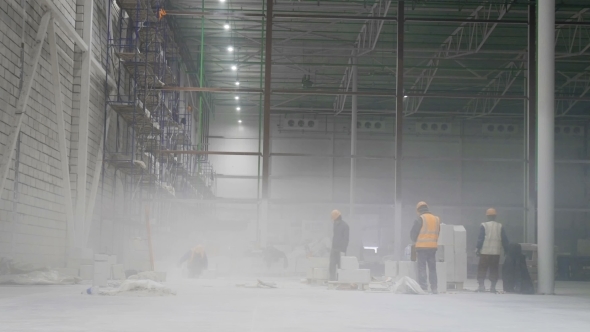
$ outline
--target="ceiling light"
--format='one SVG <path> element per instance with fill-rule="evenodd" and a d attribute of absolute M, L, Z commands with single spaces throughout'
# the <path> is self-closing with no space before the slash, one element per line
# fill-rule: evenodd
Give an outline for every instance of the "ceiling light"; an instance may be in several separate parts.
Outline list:
<path fill-rule="evenodd" d="M 235 96 L 235 100 L 239 100 L 241 98 L 239 96 Z"/>
<path fill-rule="evenodd" d="M 242 120 L 238 120 L 238 123 L 242 123 Z"/>
<path fill-rule="evenodd" d="M 235 49 L 231 46 L 230 46 L 226 49 L 230 52 L 233 52 L 234 50 Z"/>
<path fill-rule="evenodd" d="M 237 66 L 236 65 L 232 65 L 231 68 L 234 72 L 235 71 L 237 70 Z"/>
<path fill-rule="evenodd" d="M 224 25 L 224 29 L 227 30 L 231 29 L 230 28 L 230 26 L 229 22 L 226 22 Z"/>
<path fill-rule="evenodd" d="M 236 86 L 239 86 L 240 84 L 239 80 L 238 82 L 237 80 L 235 83 Z"/>
<path fill-rule="evenodd" d="M 237 107 L 236 110 L 239 111 L 241 110 L 241 107 Z"/>
<path fill-rule="evenodd" d="M 225 0 L 220 0 L 221 3 L 225 2 Z"/>
<path fill-rule="evenodd" d="M 406 96 L 405 94 L 404 98 L 408 98 L 407 94 Z"/>

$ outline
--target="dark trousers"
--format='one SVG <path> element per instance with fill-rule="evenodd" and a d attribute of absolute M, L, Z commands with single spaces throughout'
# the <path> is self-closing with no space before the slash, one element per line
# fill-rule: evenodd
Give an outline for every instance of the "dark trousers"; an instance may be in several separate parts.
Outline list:
<path fill-rule="evenodd" d="M 481 254 L 479 261 L 477 279 L 480 282 L 484 282 L 487 273 L 489 269 L 489 278 L 494 285 L 498 281 L 499 277 L 499 269 L 500 255 L 491 255 Z"/>
<path fill-rule="evenodd" d="M 437 249 L 434 248 L 430 249 L 431 248 L 426 249 L 416 248 L 416 256 L 418 268 L 418 282 L 424 291 L 428 290 L 427 277 L 427 266 L 428 268 L 428 278 L 430 285 L 431 290 L 436 291 L 438 286 L 437 282 L 436 261 L 436 253 Z"/>
<path fill-rule="evenodd" d="M 337 279 L 337 270 L 340 266 L 341 257 L 341 253 L 339 252 L 333 252 L 333 250 L 330 254 L 329 271 L 330 277 L 330 281 L 336 281 Z"/>

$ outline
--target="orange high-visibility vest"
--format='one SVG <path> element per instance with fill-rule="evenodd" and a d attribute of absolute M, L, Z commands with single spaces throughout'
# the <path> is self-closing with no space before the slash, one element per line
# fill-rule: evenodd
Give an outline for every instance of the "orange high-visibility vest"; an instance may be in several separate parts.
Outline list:
<path fill-rule="evenodd" d="M 437 248 L 438 244 L 437 244 L 439 236 L 440 230 L 440 219 L 437 217 L 429 213 L 421 214 L 422 223 L 422 227 L 418 236 L 416 243 L 416 248 Z"/>

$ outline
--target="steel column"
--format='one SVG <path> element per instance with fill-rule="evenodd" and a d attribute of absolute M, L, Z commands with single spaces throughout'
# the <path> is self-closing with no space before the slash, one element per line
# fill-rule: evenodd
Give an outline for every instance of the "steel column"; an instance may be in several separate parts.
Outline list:
<path fill-rule="evenodd" d="M 538 192 L 537 196 L 538 210 L 538 292 L 542 294 L 553 294 L 554 290 L 554 178 L 554 131 L 555 109 L 555 5 L 555 0 L 539 1 L 538 8 L 538 77 L 544 77 L 538 81 L 538 88 L 537 103 L 538 107 L 537 124 L 537 138 L 538 142 L 537 149 L 537 174 Z"/>
<path fill-rule="evenodd" d="M 536 8 L 535 4 L 529 4 L 528 48 L 528 65 L 527 72 L 528 76 L 527 85 L 528 99 L 525 120 L 525 161 L 525 186 L 524 190 L 525 196 L 525 213 L 524 240 L 528 243 L 536 243 L 536 184 L 535 171 L 536 167 L 535 163 L 536 135 L 536 88 L 537 83 L 536 74 L 537 67 L 536 66 Z"/>
<path fill-rule="evenodd" d="M 51 12 L 46 12 L 42 18 L 36 36 L 31 54 L 31 62 L 29 68 L 25 75 L 13 117 L 4 119 L 4 123 L 12 123 L 5 145 L 2 148 L 2 153 L 0 159 L 0 192 L 4 189 L 10 167 L 10 163 L 12 159 L 23 120 L 35 75 L 41 55 L 41 51 L 44 43 L 51 16 Z"/>
<path fill-rule="evenodd" d="M 87 199 L 88 154 L 89 134 L 90 108 L 90 87 L 91 83 L 90 79 L 92 51 L 93 5 L 94 0 L 85 0 L 83 8 L 83 40 L 90 50 L 81 54 L 80 86 L 79 117 L 77 151 L 76 192 L 76 206 L 75 210 L 76 228 L 76 245 L 80 247 L 85 247 L 84 233 Z"/>
<path fill-rule="evenodd" d="M 394 256 L 396 260 L 401 260 L 403 247 L 402 238 L 402 184 L 401 180 L 402 162 L 403 122 L 404 100 L 404 81 L 403 74 L 404 68 L 403 57 L 404 53 L 403 49 L 404 45 L 404 18 L 405 14 L 404 1 L 399 0 L 397 10 L 399 19 L 397 22 L 397 50 L 396 73 L 396 103 L 395 151 L 395 207 L 394 234 Z"/>
<path fill-rule="evenodd" d="M 351 165 L 350 176 L 350 187 L 349 206 L 350 220 L 353 221 L 356 183 L 356 162 L 357 146 L 357 121 L 358 99 L 358 95 L 353 95 L 351 99 L 351 113 L 352 111 L 351 119 L 351 157 L 350 161 Z M 352 91 L 357 93 L 358 82 L 357 51 L 355 50 L 351 59 L 352 61 Z"/>
<path fill-rule="evenodd" d="M 273 0 L 268 0 L 267 5 L 266 14 L 267 18 L 266 23 L 265 50 L 265 67 L 264 98 L 263 131 L 263 157 L 262 192 L 262 199 L 269 199 L 269 186 L 270 164 L 270 134 L 271 90 L 272 51 L 272 36 L 273 14 Z"/>
<path fill-rule="evenodd" d="M 55 23 L 53 18 L 51 18 L 48 29 L 48 39 L 50 51 L 50 61 L 52 72 L 52 80 L 54 99 L 54 109 L 56 113 L 56 117 L 61 167 L 64 195 L 64 201 L 67 226 L 67 239 L 70 246 L 74 244 L 75 229 L 74 226 L 74 215 L 72 199 L 69 166 L 69 160 L 67 144 L 63 104 L 58 56 L 55 29 Z"/>
<path fill-rule="evenodd" d="M 204 78 L 203 72 L 204 68 L 204 31 L 205 17 L 201 17 L 201 44 L 199 58 L 200 62 L 199 73 L 199 87 L 203 88 L 204 86 L 203 82 Z M 198 136 L 197 134 L 198 140 L 198 149 L 201 150 L 203 149 L 203 104 L 203 91 L 199 95 L 199 111 Z M 202 0 L 202 7 L 204 11 L 205 6 L 205 2 L 206 1 Z M 199 170 L 200 168 L 200 162 L 199 164 Z"/>

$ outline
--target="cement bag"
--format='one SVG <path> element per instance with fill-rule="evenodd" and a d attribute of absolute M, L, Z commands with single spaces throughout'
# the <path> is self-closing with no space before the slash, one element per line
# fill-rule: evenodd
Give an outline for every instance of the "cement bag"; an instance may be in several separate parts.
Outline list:
<path fill-rule="evenodd" d="M 395 281 L 394 285 L 392 287 L 392 292 L 400 294 L 412 294 L 425 295 L 427 294 L 420 286 L 415 280 L 409 277 L 405 276 Z"/>

